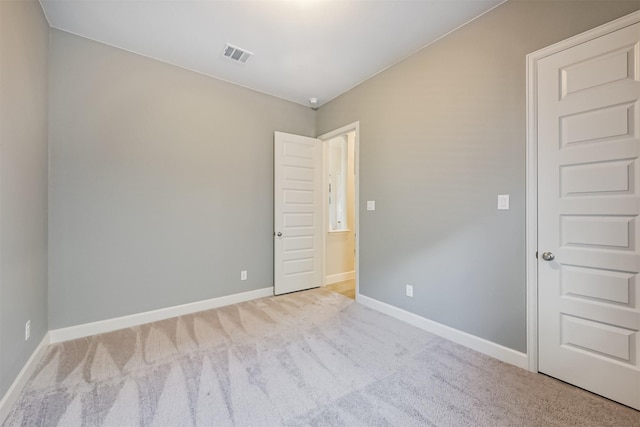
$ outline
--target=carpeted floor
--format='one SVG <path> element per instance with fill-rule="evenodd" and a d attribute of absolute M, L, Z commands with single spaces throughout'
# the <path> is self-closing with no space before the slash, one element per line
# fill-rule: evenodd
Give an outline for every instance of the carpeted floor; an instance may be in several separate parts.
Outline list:
<path fill-rule="evenodd" d="M 322 288 L 309 291 L 257 300 L 51 346 L 6 421 L 5 426 L 291 426 L 303 425 L 384 426 L 640 426 L 640 413 L 561 382 L 508 365 L 368 309 L 343 296 Z"/>

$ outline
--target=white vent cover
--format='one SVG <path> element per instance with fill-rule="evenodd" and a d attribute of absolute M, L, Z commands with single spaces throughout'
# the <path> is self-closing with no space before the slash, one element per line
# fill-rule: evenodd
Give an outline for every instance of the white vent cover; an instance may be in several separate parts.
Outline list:
<path fill-rule="evenodd" d="M 237 47 L 227 43 L 223 51 L 223 56 L 235 62 L 246 63 L 250 57 L 254 55 L 253 53 L 243 49 Z"/>

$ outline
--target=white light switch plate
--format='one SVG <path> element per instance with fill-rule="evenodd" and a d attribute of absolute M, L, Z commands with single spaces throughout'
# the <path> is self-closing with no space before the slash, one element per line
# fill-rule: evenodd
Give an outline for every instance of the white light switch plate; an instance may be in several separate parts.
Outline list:
<path fill-rule="evenodd" d="M 406 284 L 408 285 L 405 285 L 406 291 L 406 296 L 409 297 L 413 298 L 413 287 L 414 286 Z"/>
<path fill-rule="evenodd" d="M 498 200 L 497 209 L 500 210 L 509 210 L 509 195 L 498 195 Z"/>
<path fill-rule="evenodd" d="M 375 211 L 375 201 L 367 201 L 367 210 L 370 211 Z"/>

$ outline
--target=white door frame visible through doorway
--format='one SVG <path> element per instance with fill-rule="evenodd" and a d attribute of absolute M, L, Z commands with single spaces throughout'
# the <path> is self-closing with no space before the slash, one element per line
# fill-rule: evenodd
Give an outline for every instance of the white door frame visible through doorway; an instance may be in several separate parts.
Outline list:
<path fill-rule="evenodd" d="M 338 136 L 351 132 L 355 132 L 354 145 L 354 172 L 355 176 L 354 183 L 354 201 L 355 209 L 354 213 L 355 231 L 355 255 L 354 260 L 355 278 L 356 288 L 355 290 L 356 302 L 359 297 L 359 241 L 360 237 L 359 226 L 359 121 L 349 124 L 330 132 L 323 134 L 317 138 L 323 142 L 323 151 L 326 150 L 327 141 Z M 325 287 L 326 273 L 326 253 L 327 243 L 328 219 L 327 215 L 328 207 L 327 197 L 323 197 L 322 216 L 323 220 L 322 257 L 323 285 Z M 323 169 L 323 176 L 326 175 L 326 156 L 323 156 L 324 160 Z M 326 187 L 323 195 L 327 194 Z"/>
<path fill-rule="evenodd" d="M 538 139 L 537 130 L 538 126 L 537 73 L 537 63 L 542 59 L 556 53 L 608 34 L 633 24 L 640 22 L 640 10 L 588 31 L 527 55 L 527 94 L 526 175 L 526 285 L 527 331 L 527 349 L 528 369 L 533 372 L 538 372 L 538 269 L 536 256 L 538 249 L 538 189 L 537 185 L 538 179 Z"/>

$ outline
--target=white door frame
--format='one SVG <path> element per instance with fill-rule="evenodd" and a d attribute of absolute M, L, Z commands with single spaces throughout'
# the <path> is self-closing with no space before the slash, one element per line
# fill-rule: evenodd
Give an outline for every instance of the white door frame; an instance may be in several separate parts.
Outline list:
<path fill-rule="evenodd" d="M 538 107 L 537 92 L 537 62 L 543 58 L 634 24 L 640 21 L 640 10 L 616 20 L 527 55 L 527 100 L 526 171 L 526 280 L 527 334 L 527 347 L 528 369 L 533 372 L 538 372 L 538 265 L 536 255 L 538 248 L 538 205 L 537 200 L 538 190 L 537 186 L 538 178 L 538 161 L 537 157 L 538 145 L 537 126 L 538 122 L 537 111 Z"/>
<path fill-rule="evenodd" d="M 359 242 L 360 237 L 359 226 L 359 131 L 359 120 L 330 132 L 323 134 L 317 138 L 322 141 L 323 147 L 323 187 L 326 187 L 326 172 L 327 168 L 326 153 L 326 147 L 327 141 L 338 136 L 354 131 L 355 132 L 354 145 L 354 205 L 355 210 L 354 214 L 355 228 L 355 254 L 354 263 L 356 287 L 355 291 L 356 301 L 359 297 Z M 328 192 L 328 188 L 323 188 L 322 221 L 323 222 L 322 229 L 322 263 L 323 281 L 322 285 L 326 286 L 326 253 L 327 243 L 328 221 L 327 213 L 328 209 L 328 203 L 326 195 Z"/>

